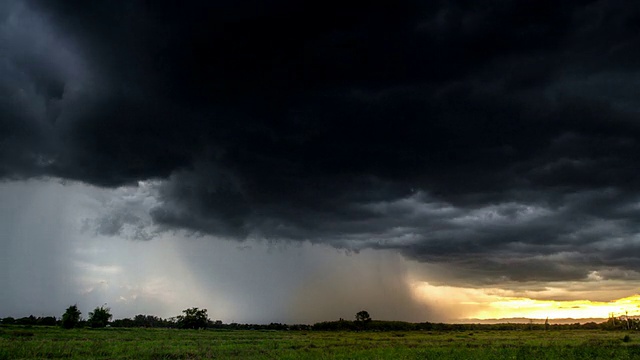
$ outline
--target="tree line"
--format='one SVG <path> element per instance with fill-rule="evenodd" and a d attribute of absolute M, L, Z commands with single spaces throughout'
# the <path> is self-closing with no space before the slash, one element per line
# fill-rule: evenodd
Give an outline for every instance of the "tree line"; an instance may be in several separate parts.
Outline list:
<path fill-rule="evenodd" d="M 157 316 L 140 314 L 132 318 L 127 318 L 112 320 L 111 309 L 105 306 L 97 307 L 88 313 L 88 318 L 84 319 L 77 305 L 70 305 L 59 319 L 53 316 L 36 317 L 32 315 L 20 318 L 6 317 L 0 320 L 1 325 L 46 326 L 60 326 L 66 329 L 90 327 L 95 328 L 113 327 L 134 328 L 138 327 L 151 328 L 206 329 L 253 330 L 358 331 L 462 331 L 485 330 L 570 330 L 583 329 L 592 330 L 596 329 L 609 330 L 640 330 L 640 319 L 628 316 L 615 317 L 611 315 L 607 321 L 600 323 L 549 324 L 547 320 L 544 324 L 524 323 L 477 324 L 455 324 L 426 322 L 418 323 L 395 321 L 372 320 L 367 311 L 363 310 L 355 314 L 355 321 L 343 320 L 319 322 L 312 325 L 304 324 L 296 324 L 292 325 L 279 323 L 261 324 L 246 324 L 232 323 L 226 324 L 219 320 L 210 320 L 206 309 L 201 309 L 196 307 L 183 310 L 181 315 L 165 319 Z"/>

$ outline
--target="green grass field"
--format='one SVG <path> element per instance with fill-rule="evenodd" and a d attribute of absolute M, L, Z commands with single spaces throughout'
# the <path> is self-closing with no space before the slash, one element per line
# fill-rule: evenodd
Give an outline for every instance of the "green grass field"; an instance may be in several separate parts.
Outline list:
<path fill-rule="evenodd" d="M 640 359 L 640 333 L 595 330 L 533 331 L 413 332 L 335 332 L 195 330 L 107 328 L 98 330 L 86 329 L 65 330 L 53 327 L 0 327 L 0 359 L 221 359 L 465 359 Z"/>

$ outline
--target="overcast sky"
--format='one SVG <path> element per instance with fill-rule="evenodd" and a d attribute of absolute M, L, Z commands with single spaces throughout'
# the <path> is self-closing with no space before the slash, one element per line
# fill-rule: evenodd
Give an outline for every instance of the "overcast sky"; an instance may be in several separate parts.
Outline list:
<path fill-rule="evenodd" d="M 207 307 L 212 318 L 230 322 L 309 322 L 349 317 L 364 308 L 375 318 L 428 321 L 479 316 L 493 297 L 557 300 L 613 301 L 638 294 L 640 271 L 640 3 L 628 1 L 394 1 L 383 4 L 373 1 L 141 1 L 3 0 L 0 9 L 0 316 L 60 315 L 69 304 L 78 303 L 83 313 L 107 302 L 118 318 L 143 313 L 169 317 L 190 306 Z"/>

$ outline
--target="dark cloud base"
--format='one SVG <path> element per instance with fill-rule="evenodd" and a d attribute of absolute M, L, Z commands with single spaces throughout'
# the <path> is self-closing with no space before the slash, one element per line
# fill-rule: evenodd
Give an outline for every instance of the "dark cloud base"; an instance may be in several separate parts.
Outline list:
<path fill-rule="evenodd" d="M 150 214 L 156 225 L 166 229 L 182 229 L 238 239 L 253 237 L 318 242 L 351 249 L 376 248 L 394 249 L 414 260 L 448 263 L 476 282 L 582 280 L 595 270 L 617 279 L 638 272 L 639 177 L 640 101 L 637 96 L 640 6 L 623 1 L 502 1 L 498 7 L 464 1 L 430 2 L 398 1 L 386 6 L 373 2 L 229 2 L 131 2 L 40 1 L 9 1 L 0 6 L 2 47 L 0 73 L 0 176 L 9 180 L 51 175 L 111 188 L 150 179 L 162 180 L 156 192 L 160 203 Z"/>

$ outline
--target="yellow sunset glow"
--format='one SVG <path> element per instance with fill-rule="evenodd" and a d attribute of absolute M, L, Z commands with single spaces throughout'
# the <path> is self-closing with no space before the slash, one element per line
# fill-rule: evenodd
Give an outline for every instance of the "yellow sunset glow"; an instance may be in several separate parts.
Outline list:
<path fill-rule="evenodd" d="M 499 318 L 522 317 L 537 319 L 550 318 L 604 318 L 610 316 L 608 314 L 621 315 L 626 313 L 630 315 L 637 315 L 640 304 L 640 295 L 636 295 L 626 298 L 614 300 L 609 302 L 597 302 L 586 300 L 558 301 L 550 300 L 538 300 L 523 298 L 505 298 L 501 300 L 490 302 L 487 310 L 481 311 L 474 317 L 480 319 Z"/>
<path fill-rule="evenodd" d="M 616 316 L 625 315 L 635 316 L 640 315 L 640 294 L 630 296 L 609 301 L 593 301 L 584 299 L 570 300 L 541 300 L 518 296 L 512 296 L 504 295 L 505 291 L 497 289 L 480 289 L 444 286 L 435 286 L 425 282 L 412 283 L 414 296 L 428 304 L 435 304 L 436 309 L 444 313 L 455 314 L 455 319 L 498 319 L 502 318 L 557 319 L 572 318 L 576 319 L 593 318 L 608 318 L 612 313 Z"/>

